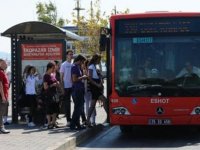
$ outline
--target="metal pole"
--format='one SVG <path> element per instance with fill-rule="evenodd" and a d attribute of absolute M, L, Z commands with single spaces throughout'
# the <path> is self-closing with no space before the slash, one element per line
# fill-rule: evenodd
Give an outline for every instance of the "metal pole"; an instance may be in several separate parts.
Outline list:
<path fill-rule="evenodd" d="M 17 49 L 17 35 L 16 34 L 12 35 L 11 36 L 11 62 L 12 78 L 12 122 L 14 123 L 18 123 L 18 119 L 17 102 L 19 88 L 18 83 L 19 83 L 18 78 L 18 68 L 17 70 L 18 64 L 17 66 L 18 62 L 17 60 L 18 58 L 17 52 L 18 54 Z"/>
<path fill-rule="evenodd" d="M 81 21 L 80 20 L 80 11 L 85 9 L 83 8 L 81 8 L 80 3 L 80 1 L 78 0 L 76 0 L 76 5 L 74 9 L 72 9 L 77 11 L 77 22 Z"/>

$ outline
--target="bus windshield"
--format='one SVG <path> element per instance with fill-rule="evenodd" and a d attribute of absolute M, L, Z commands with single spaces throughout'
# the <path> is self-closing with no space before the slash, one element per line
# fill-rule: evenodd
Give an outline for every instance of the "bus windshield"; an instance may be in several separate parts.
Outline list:
<path fill-rule="evenodd" d="M 115 89 L 120 96 L 156 96 L 154 95 L 163 96 L 200 96 L 200 53 L 197 51 L 200 51 L 200 36 L 196 35 L 190 35 L 174 36 L 170 35 L 166 36 L 132 36 L 128 35 L 123 37 L 117 36 L 115 40 L 116 40 L 115 51 Z"/>

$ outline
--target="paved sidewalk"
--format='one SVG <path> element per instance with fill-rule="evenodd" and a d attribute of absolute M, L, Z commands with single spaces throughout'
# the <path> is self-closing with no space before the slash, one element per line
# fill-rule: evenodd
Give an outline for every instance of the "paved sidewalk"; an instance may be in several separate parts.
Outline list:
<path fill-rule="evenodd" d="M 11 133 L 9 134 L 0 134 L 0 150 L 54 150 L 52 149 L 61 150 L 73 148 L 78 141 L 77 141 L 76 137 L 79 136 L 79 142 L 85 135 L 90 136 L 88 133 L 91 133 L 95 131 L 88 131 L 91 130 L 91 129 L 87 129 L 80 131 L 73 132 L 68 128 L 70 127 L 66 127 L 66 119 L 62 117 L 64 116 L 60 114 L 60 119 L 56 121 L 60 124 L 57 124 L 62 128 L 47 130 L 48 129 L 43 129 L 39 127 L 30 128 L 23 124 L 12 124 L 5 127 L 11 131 Z M 106 118 L 106 114 L 103 108 L 98 105 L 100 104 L 97 104 L 97 118 L 96 120 L 97 124 L 102 123 L 104 122 Z M 92 129 L 93 130 L 100 130 L 98 129 L 102 127 L 97 125 L 97 129 Z M 73 146 L 69 146 L 69 145 L 69 144 Z"/>
<path fill-rule="evenodd" d="M 12 132 L 9 134 L 0 134 L 0 150 L 70 150 L 74 149 L 75 146 L 83 141 L 89 137 L 96 134 L 100 131 L 103 130 L 103 126 L 101 125 L 106 119 L 106 114 L 103 108 L 97 102 L 96 106 L 97 112 L 96 122 L 98 125 L 94 128 L 73 132 L 68 128 L 70 127 L 66 127 L 66 118 L 63 118 L 63 115 L 60 115 L 60 119 L 56 121 L 60 124 L 57 124 L 62 128 L 53 129 L 49 130 L 38 127 L 31 128 L 26 125 L 22 124 L 13 124 L 6 126 L 6 129 L 8 129 Z M 11 117 L 11 104 L 9 107 L 9 120 Z M 106 95 L 106 86 L 105 84 L 104 94 Z M 72 104 L 72 113 L 73 111 L 73 101 Z M 11 93 L 11 88 L 10 91 Z"/>

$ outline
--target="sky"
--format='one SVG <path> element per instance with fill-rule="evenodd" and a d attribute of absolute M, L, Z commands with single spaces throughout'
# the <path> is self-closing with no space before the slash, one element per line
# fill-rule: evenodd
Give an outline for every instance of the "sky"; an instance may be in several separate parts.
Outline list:
<path fill-rule="evenodd" d="M 190 12 L 200 12 L 200 0 L 100 0 L 100 5 L 101 11 L 110 14 L 114 7 L 116 6 L 117 11 L 123 11 L 128 8 L 130 11 L 130 13 L 139 13 L 149 11 L 171 11 L 175 12 L 179 11 Z M 0 33 L 2 33 L 9 28 L 15 25 L 23 22 L 32 21 L 37 21 L 36 6 L 37 2 L 44 2 L 48 3 L 50 0 L 0 0 Z M 51 0 L 55 4 L 57 8 L 58 14 L 59 17 L 66 18 L 70 20 L 72 19 L 72 15 L 73 9 L 75 5 L 76 0 Z M 0 51 L 6 52 L 10 52 L 10 44 L 11 46 L 10 38 L 0 36 Z M 86 9 L 81 11 L 81 15 L 86 15 L 90 7 L 91 0 L 80 0 L 81 7 Z"/>

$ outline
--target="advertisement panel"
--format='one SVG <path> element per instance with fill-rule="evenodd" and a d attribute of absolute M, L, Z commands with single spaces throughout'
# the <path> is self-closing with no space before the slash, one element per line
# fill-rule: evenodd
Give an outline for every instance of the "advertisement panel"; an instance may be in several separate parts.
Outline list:
<path fill-rule="evenodd" d="M 62 43 L 45 43 L 41 44 L 21 44 L 21 48 L 22 52 L 21 55 L 22 60 L 52 60 L 61 60 L 62 58 Z"/>
<path fill-rule="evenodd" d="M 28 42 L 24 43 L 22 42 L 20 43 L 21 55 L 21 64 L 22 68 L 21 69 L 21 73 L 23 74 L 25 67 L 30 65 L 36 67 L 37 72 L 38 72 L 42 77 L 46 70 L 46 66 L 48 63 L 48 62 L 56 60 L 60 62 L 61 63 L 65 55 L 65 49 L 66 47 L 65 42 L 61 41 L 46 41 Z"/>

